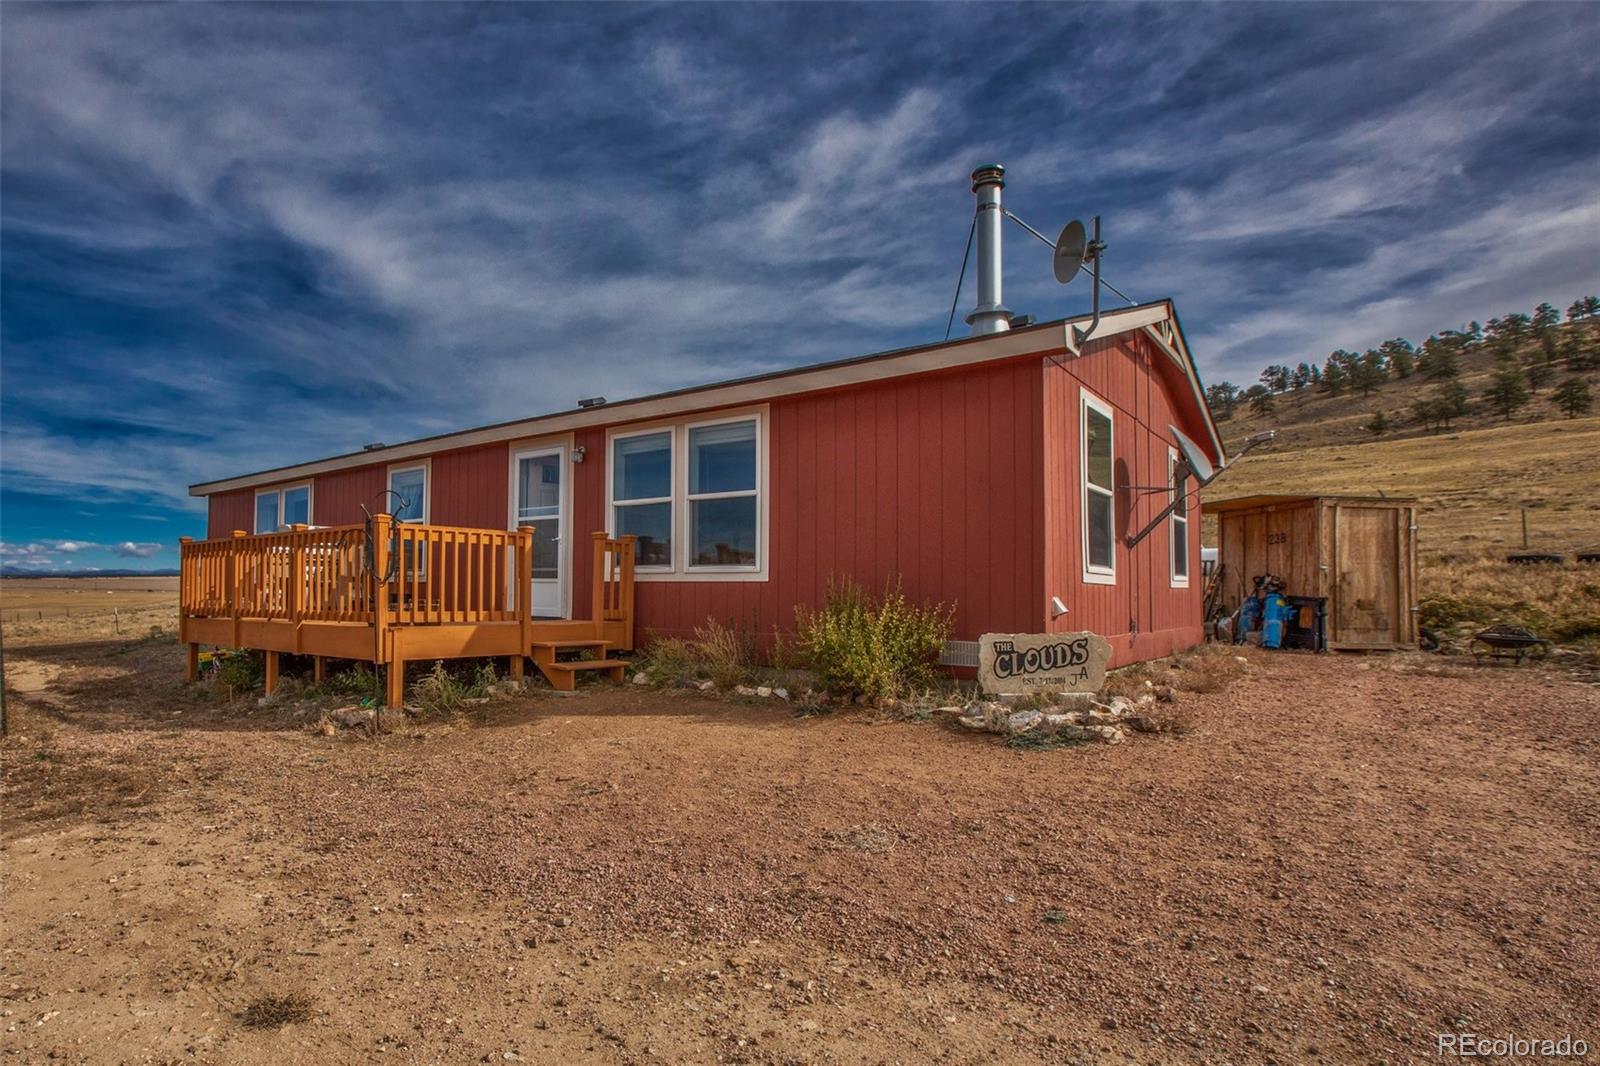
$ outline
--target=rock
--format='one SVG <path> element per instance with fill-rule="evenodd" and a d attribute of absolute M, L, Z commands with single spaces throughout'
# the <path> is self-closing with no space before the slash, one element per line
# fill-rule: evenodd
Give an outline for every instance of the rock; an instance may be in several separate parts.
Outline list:
<path fill-rule="evenodd" d="M 336 710 L 329 715 L 332 721 L 345 728 L 353 728 L 369 724 L 376 717 L 373 709 L 352 706 Z"/>
<path fill-rule="evenodd" d="M 1133 713 L 1135 704 L 1125 696 L 1113 696 L 1108 703 L 1101 706 L 1113 715 L 1124 716 Z"/>
<path fill-rule="evenodd" d="M 757 694 L 757 690 L 752 687 L 744 685 L 737 685 L 734 690 L 736 695 L 747 697 L 752 697 Z"/>
<path fill-rule="evenodd" d="M 1154 694 L 1157 701 L 1167 703 L 1171 703 L 1176 701 L 1176 694 L 1172 686 L 1162 685 L 1155 688 Z"/>
<path fill-rule="evenodd" d="M 1147 708 L 1154 705 L 1157 701 L 1157 697 L 1151 693 L 1145 693 L 1140 695 L 1135 705 L 1140 708 Z"/>
<path fill-rule="evenodd" d="M 963 716 L 966 712 L 963 707 L 954 705 L 947 705 L 937 707 L 934 712 L 940 715 L 957 716 Z"/>
<path fill-rule="evenodd" d="M 651 682 L 647 673 L 643 671 L 638 671 L 633 675 L 632 682 L 636 685 L 647 685 Z"/>
<path fill-rule="evenodd" d="M 790 692 L 785 688 L 781 687 L 777 687 L 772 690 L 772 695 L 781 700 L 788 701 L 790 698 Z"/>
<path fill-rule="evenodd" d="M 1009 715 L 1006 720 L 1007 731 L 1012 735 L 1016 735 L 1028 732 L 1038 727 L 1044 721 L 1044 715 L 1037 711 L 1019 711 Z"/>
<path fill-rule="evenodd" d="M 1132 729 L 1141 733 L 1158 733 L 1162 731 L 1160 724 L 1153 719 L 1143 716 L 1131 716 L 1125 720 L 1125 724 Z"/>
<path fill-rule="evenodd" d="M 1090 737 L 1108 743 L 1121 743 L 1126 739 L 1123 731 L 1115 726 L 1107 725 L 1092 725 L 1083 727 Z"/>
<path fill-rule="evenodd" d="M 765 698 L 770 698 L 773 694 L 773 688 L 766 686 L 760 686 L 755 689 L 755 693 L 758 697 Z"/>
<path fill-rule="evenodd" d="M 976 731 L 982 731 L 988 729 L 988 723 L 984 718 L 978 717 L 961 717 L 956 720 L 964 727 Z"/>
<path fill-rule="evenodd" d="M 337 729 L 333 722 L 325 719 L 319 723 L 317 728 L 319 733 L 324 736 L 335 736 Z"/>
<path fill-rule="evenodd" d="M 700 691 L 709 691 L 715 688 L 715 682 L 711 680 L 703 680 L 694 686 Z"/>

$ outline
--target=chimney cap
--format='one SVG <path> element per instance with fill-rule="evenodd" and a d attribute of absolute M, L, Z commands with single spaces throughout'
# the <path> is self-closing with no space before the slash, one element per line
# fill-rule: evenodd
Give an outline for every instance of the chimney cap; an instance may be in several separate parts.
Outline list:
<path fill-rule="evenodd" d="M 1002 164 L 996 163 L 990 163 L 979 166 L 972 173 L 973 191 L 977 192 L 983 185 L 996 184 L 1003 188 L 1005 184 L 1005 170 Z"/>

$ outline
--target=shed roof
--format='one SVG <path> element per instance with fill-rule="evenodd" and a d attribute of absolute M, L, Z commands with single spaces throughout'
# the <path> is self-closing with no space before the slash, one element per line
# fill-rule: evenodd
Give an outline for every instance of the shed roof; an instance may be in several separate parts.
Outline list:
<path fill-rule="evenodd" d="M 1415 497 L 1324 493 L 1308 495 L 1286 495 L 1262 494 L 1215 501 L 1202 501 L 1202 513 L 1224 513 L 1270 506 L 1282 506 L 1309 503 L 1319 500 L 1381 504 L 1413 505 L 1417 502 Z"/>

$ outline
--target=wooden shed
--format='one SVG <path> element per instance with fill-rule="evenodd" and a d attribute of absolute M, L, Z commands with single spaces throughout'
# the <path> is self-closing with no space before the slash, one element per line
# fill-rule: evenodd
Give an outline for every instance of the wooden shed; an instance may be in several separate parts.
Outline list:
<path fill-rule="evenodd" d="M 1218 601 L 1227 613 L 1235 611 L 1259 574 L 1275 574 L 1285 579 L 1288 594 L 1327 598 L 1328 648 L 1338 650 L 1385 650 L 1417 646 L 1416 569 L 1416 499 L 1387 497 L 1261 495 L 1204 503 L 1203 512 L 1216 518 L 1218 543 Z"/>

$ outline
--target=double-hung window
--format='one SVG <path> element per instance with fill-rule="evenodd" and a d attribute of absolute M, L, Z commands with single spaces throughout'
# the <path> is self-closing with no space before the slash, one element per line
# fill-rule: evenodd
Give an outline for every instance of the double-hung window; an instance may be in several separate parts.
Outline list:
<path fill-rule="evenodd" d="M 1080 451 L 1082 458 L 1083 575 L 1086 583 L 1115 584 L 1114 429 L 1111 407 L 1084 391 L 1081 396 L 1080 423 L 1081 434 Z"/>
<path fill-rule="evenodd" d="M 673 569 L 673 446 L 674 430 L 668 429 L 616 437 L 612 444 L 613 531 L 615 535 L 635 535 L 636 568 L 665 571 Z"/>
<path fill-rule="evenodd" d="M 1176 451 L 1169 448 L 1169 480 L 1172 486 L 1173 509 L 1170 516 L 1171 542 L 1171 586 L 1175 588 L 1187 588 L 1189 583 L 1189 518 L 1186 468 L 1179 461 Z"/>
<path fill-rule="evenodd" d="M 390 467 L 388 474 L 388 487 L 391 493 L 388 500 L 394 518 L 401 522 L 426 523 L 428 514 L 428 463 L 415 465 Z"/>
<path fill-rule="evenodd" d="M 758 502 L 758 431 L 755 419 L 742 420 L 689 427 L 687 433 L 688 460 L 689 568 L 750 569 L 756 568 L 759 525 Z"/>
<path fill-rule="evenodd" d="M 309 525 L 311 520 L 311 488 L 309 483 L 295 486 L 258 491 L 255 498 L 255 533 L 271 533 L 297 525 Z"/>
<path fill-rule="evenodd" d="M 661 579 L 760 580 L 765 577 L 765 444 L 761 412 L 613 434 L 610 445 L 610 528 L 613 534 L 636 536 L 636 569 L 642 575 L 661 575 Z"/>

